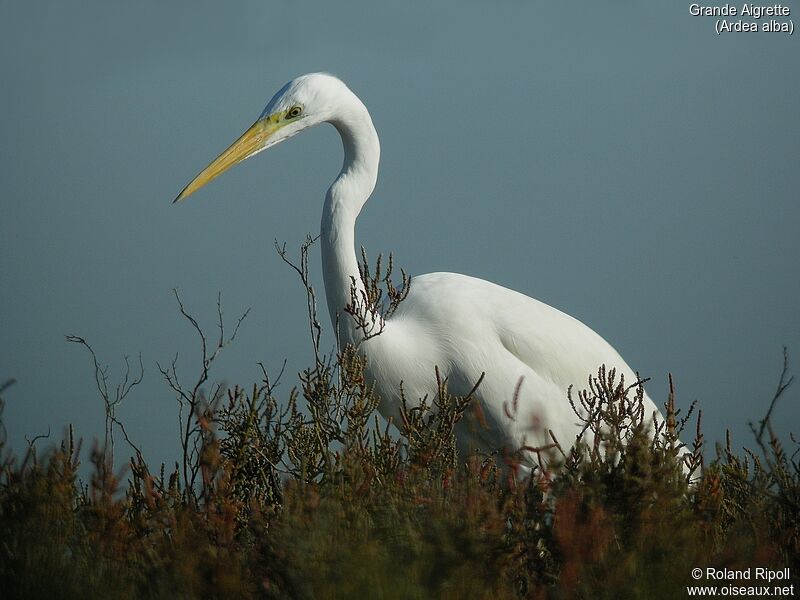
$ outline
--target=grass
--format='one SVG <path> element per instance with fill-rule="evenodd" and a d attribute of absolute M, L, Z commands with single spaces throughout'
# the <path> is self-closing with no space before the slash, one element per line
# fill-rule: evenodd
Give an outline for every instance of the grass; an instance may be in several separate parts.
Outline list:
<path fill-rule="evenodd" d="M 763 420 L 753 426 L 753 449 L 736 450 L 729 438 L 705 465 L 700 415 L 680 415 L 671 393 L 658 437 L 650 438 L 641 409 L 641 386 L 625 386 L 601 366 L 586 390 L 569 394 L 574 406 L 582 406 L 587 432 L 570 451 L 555 445 L 537 450 L 548 455 L 549 468 L 519 481 L 512 452 L 458 456 L 452 429 L 461 418 L 478 418 L 469 397 L 452 396 L 438 374 L 439 393 L 423 407 L 405 405 L 399 436 L 391 436 L 374 415 L 378 400 L 363 377 L 365 361 L 351 346 L 330 357 L 320 354 L 314 293 L 304 280 L 309 297 L 309 320 L 315 359 L 287 398 L 277 398 L 269 375 L 247 389 L 207 384 L 215 357 L 235 336 L 226 337 L 220 310 L 219 339 L 211 344 L 178 297 L 180 311 L 199 333 L 203 359 L 196 381 L 187 388 L 180 386 L 176 362 L 160 369 L 181 407 L 181 460 L 172 467 L 150 468 L 114 412 L 140 381 L 135 366 L 113 387 L 86 340 L 71 338 L 91 352 L 99 390 L 106 407 L 106 435 L 86 454 L 71 431 L 57 449 L 41 454 L 33 443 L 25 456 L 13 456 L 0 435 L 0 589 L 6 598 L 533 598 L 685 598 L 693 567 L 790 569 L 794 584 L 800 572 L 800 471 L 797 442 L 789 452 L 771 430 L 773 408 L 790 382 L 785 364 L 777 392 Z M 687 453 L 679 447 L 678 436 L 691 426 L 695 438 Z M 82 455 L 92 463 L 88 483 L 77 478 Z M 122 447 L 131 458 L 120 469 L 114 465 Z M 0 386 L 0 434 L 3 399 L 9 384 Z M 403 293 L 393 290 L 389 302 L 402 301 Z M 297 271 L 304 274 L 305 245 Z"/>

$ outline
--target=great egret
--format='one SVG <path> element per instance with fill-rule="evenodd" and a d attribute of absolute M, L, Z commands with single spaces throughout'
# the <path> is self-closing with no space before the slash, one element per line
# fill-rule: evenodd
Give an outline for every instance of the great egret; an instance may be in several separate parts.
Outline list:
<path fill-rule="evenodd" d="M 253 125 L 182 190 L 175 202 L 183 200 L 235 164 L 285 140 L 307 128 L 327 121 L 340 133 L 344 151 L 343 167 L 325 195 L 321 224 L 321 247 L 325 289 L 329 313 L 342 342 L 360 343 L 359 350 L 368 358 L 367 373 L 381 399 L 379 411 L 388 418 L 398 416 L 401 383 L 406 399 L 433 398 L 438 391 L 433 369 L 439 367 L 451 393 L 466 394 L 484 372 L 485 376 L 473 399 L 481 404 L 487 427 L 459 432 L 459 447 L 518 448 L 551 444 L 551 431 L 561 443 L 570 446 L 582 427 L 567 399 L 568 386 L 584 389 L 588 377 L 602 365 L 615 369 L 630 383 L 637 382 L 637 376 L 610 344 L 583 323 L 548 305 L 517 292 L 480 279 L 453 273 L 434 273 L 413 277 L 408 295 L 389 319 L 368 309 L 364 316 L 383 331 L 364 341 L 364 323 L 360 328 L 346 307 L 364 294 L 354 243 L 355 220 L 376 185 L 380 152 L 379 140 L 367 108 L 341 80 L 327 74 L 316 73 L 299 76 L 278 91 Z M 644 396 L 645 415 L 661 415 L 654 403 Z M 536 457 L 529 453 L 524 461 L 528 469 L 536 463 Z M 508 405 L 516 397 L 517 415 L 509 415 Z"/>

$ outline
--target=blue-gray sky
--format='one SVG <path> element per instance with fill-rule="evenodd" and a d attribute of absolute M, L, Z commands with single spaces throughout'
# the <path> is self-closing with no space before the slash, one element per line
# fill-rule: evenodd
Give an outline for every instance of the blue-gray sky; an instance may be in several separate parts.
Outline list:
<path fill-rule="evenodd" d="M 271 248 L 276 237 L 294 248 L 318 227 L 322 196 L 341 164 L 341 147 L 332 127 L 317 128 L 232 170 L 181 206 L 170 204 L 179 189 L 251 123 L 274 92 L 296 74 L 324 70 L 341 76 L 368 105 L 381 138 L 383 159 L 378 187 L 358 222 L 358 240 L 373 253 L 391 251 L 410 274 L 447 270 L 479 276 L 541 299 L 584 321 L 611 342 L 639 373 L 652 378 L 648 390 L 659 403 L 665 398 L 668 371 L 675 377 L 680 406 L 699 399 L 708 441 L 719 440 L 730 427 L 737 443 L 750 443 L 746 422 L 762 416 L 778 381 L 784 344 L 800 361 L 800 238 L 798 234 L 800 54 L 797 36 L 772 33 L 714 34 L 713 19 L 689 16 L 688 3 L 644 1 L 361 2 L 1 2 L 0 9 L 0 377 L 19 380 L 6 394 L 5 420 L 13 446 L 24 449 L 24 438 L 72 424 L 89 439 L 102 434 L 103 413 L 86 352 L 63 339 L 67 333 L 85 336 L 117 377 L 125 354 L 143 354 L 146 379 L 118 412 L 152 461 L 177 455 L 176 403 L 154 367 L 177 354 L 187 380 L 199 367 L 194 333 L 179 317 L 170 291 L 174 286 L 211 332 L 218 290 L 229 318 L 252 306 L 237 342 L 222 355 L 215 376 L 231 383 L 251 383 L 259 378 L 258 360 L 275 373 L 288 358 L 282 393 L 287 395 L 296 371 L 310 362 L 302 288 Z M 800 422 L 796 386 L 775 413 L 783 435 Z M 319 256 L 313 253 L 312 272 L 321 290 Z"/>

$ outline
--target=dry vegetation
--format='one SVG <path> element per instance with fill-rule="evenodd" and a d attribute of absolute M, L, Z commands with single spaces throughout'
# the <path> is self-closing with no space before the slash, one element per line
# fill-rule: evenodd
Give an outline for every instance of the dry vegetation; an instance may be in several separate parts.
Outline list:
<path fill-rule="evenodd" d="M 220 307 L 219 337 L 211 343 L 178 297 L 180 311 L 200 335 L 203 363 L 191 386 L 181 385 L 177 360 L 159 369 L 180 404 L 182 459 L 172 467 L 152 470 L 114 412 L 140 381 L 141 367 L 126 370 L 119 385 L 109 387 L 107 374 L 84 339 L 70 338 L 90 350 L 98 386 L 106 408 L 106 436 L 89 454 L 92 465 L 90 482 L 79 481 L 80 445 L 70 432 L 57 450 L 38 454 L 34 443 L 23 458 L 10 455 L 0 426 L 0 589 L 7 598 L 289 597 L 303 598 L 684 598 L 693 566 L 790 568 L 795 578 L 800 571 L 800 471 L 795 440 L 789 453 L 770 428 L 773 408 L 788 384 L 786 369 L 764 420 L 753 426 L 754 450 L 736 451 L 729 439 L 702 468 L 703 440 L 698 418 L 692 419 L 689 467 L 697 481 L 690 485 L 679 455 L 678 436 L 691 421 L 677 412 L 672 394 L 656 442 L 646 436 L 639 386 L 625 386 L 602 367 L 582 392 L 569 395 L 589 431 L 601 432 L 602 441 L 565 451 L 557 445 L 537 450 L 548 454 L 551 467 L 522 482 L 514 478 L 514 453 L 458 457 L 453 436 L 454 423 L 466 416 L 480 422 L 468 397 L 454 397 L 440 378 L 438 397 L 404 407 L 399 436 L 390 434 L 374 416 L 377 400 L 363 378 L 364 360 L 350 347 L 331 357 L 320 353 L 315 299 L 307 281 L 308 241 L 296 266 L 309 294 L 309 323 L 315 359 L 288 398 L 275 398 L 275 384 L 264 371 L 263 380 L 248 388 L 208 385 L 214 358 L 236 335 L 226 336 Z M 122 447 L 131 458 L 126 466 L 114 467 Z M 402 292 L 389 287 L 388 301 L 402 301 Z M 376 268 L 372 280 L 390 281 Z M 7 387 L 0 384 L 0 412 Z"/>

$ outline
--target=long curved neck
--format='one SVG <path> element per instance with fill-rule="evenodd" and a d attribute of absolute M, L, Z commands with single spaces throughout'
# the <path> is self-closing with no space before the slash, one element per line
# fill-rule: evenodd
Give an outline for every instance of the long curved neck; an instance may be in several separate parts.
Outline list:
<path fill-rule="evenodd" d="M 321 230 L 321 245 L 324 282 L 329 313 L 341 343 L 355 343 L 363 336 L 351 315 L 345 313 L 345 308 L 352 305 L 355 284 L 355 299 L 365 298 L 364 287 L 359 275 L 358 262 L 355 251 L 355 220 L 374 189 L 377 179 L 380 151 L 379 140 L 368 111 L 358 98 L 353 95 L 349 100 L 330 120 L 341 135 L 344 151 L 344 162 L 340 173 L 327 192 L 322 215 Z M 381 317 L 367 310 L 367 318 L 375 319 Z"/>

